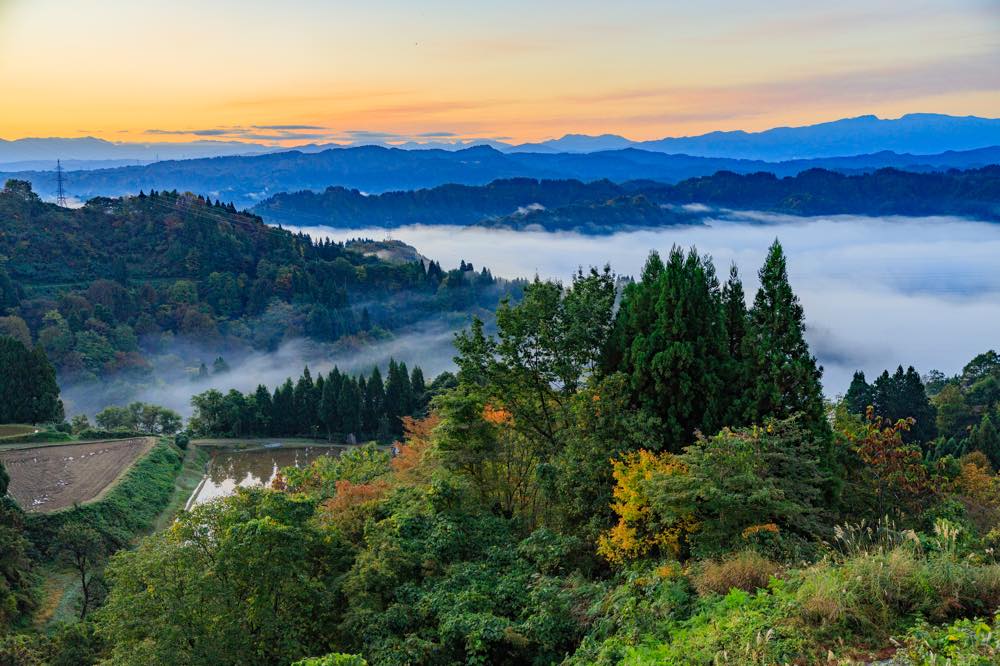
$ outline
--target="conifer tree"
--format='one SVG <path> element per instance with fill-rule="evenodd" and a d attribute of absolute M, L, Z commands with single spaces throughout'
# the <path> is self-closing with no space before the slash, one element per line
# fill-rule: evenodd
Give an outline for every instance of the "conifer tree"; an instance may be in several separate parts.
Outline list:
<path fill-rule="evenodd" d="M 722 289 L 722 307 L 727 340 L 728 364 L 726 373 L 725 394 L 724 398 L 726 403 L 725 425 L 734 426 L 743 425 L 743 397 L 748 375 L 743 347 L 748 325 L 748 314 L 743 286 L 740 279 L 737 266 L 733 263 L 730 268 L 729 278 Z"/>
<path fill-rule="evenodd" d="M 294 434 L 305 434 L 310 433 L 316 419 L 317 407 L 315 403 L 314 386 L 308 366 L 307 365 L 295 386 L 293 395 L 294 409 Z"/>
<path fill-rule="evenodd" d="M 380 417 L 385 413 L 385 390 L 379 369 L 375 367 L 366 385 L 364 409 L 361 428 L 364 432 L 374 433 L 378 430 Z"/>
<path fill-rule="evenodd" d="M 937 435 L 936 411 L 927 396 L 920 376 L 912 366 L 905 371 L 900 365 L 891 376 L 886 370 L 873 384 L 871 401 L 875 414 L 891 422 L 912 417 L 915 421 L 911 429 L 902 433 L 903 441 L 907 443 L 932 441 Z"/>
<path fill-rule="evenodd" d="M 800 413 L 804 425 L 816 436 L 827 437 L 830 431 L 825 417 L 821 385 L 822 369 L 811 354 L 804 336 L 805 328 L 803 309 L 788 280 L 786 259 L 780 243 L 775 240 L 759 273 L 760 285 L 750 312 L 748 331 L 743 350 L 747 358 L 750 380 L 745 416 L 751 422 L 760 423 L 770 416 L 781 420 Z"/>
<path fill-rule="evenodd" d="M 319 406 L 319 418 L 326 429 L 328 437 L 332 437 L 333 433 L 338 431 L 339 427 L 337 402 L 340 389 L 339 372 L 335 367 L 328 375 L 324 383 Z M 333 372 L 338 373 L 335 380 Z"/>
<path fill-rule="evenodd" d="M 419 366 L 415 366 L 412 371 L 410 378 L 411 390 L 413 394 L 414 402 L 414 412 L 423 411 L 426 407 L 426 393 L 427 389 L 424 376 L 422 370 Z"/>
<path fill-rule="evenodd" d="M 665 266 L 654 253 L 647 262 L 641 282 L 627 287 L 605 361 L 628 376 L 634 404 L 659 417 L 663 424 L 664 444 L 670 451 L 678 451 L 692 442 L 696 431 L 715 432 L 725 421 L 729 409 L 722 391 L 729 365 L 729 358 L 720 290 L 711 260 L 699 257 L 693 248 L 688 254 L 674 246 Z"/>
<path fill-rule="evenodd" d="M 970 449 L 982 452 L 989 460 L 995 471 L 1000 468 L 1000 434 L 987 413 L 983 418 L 979 425 L 974 429 L 972 434 L 969 439 Z"/>
<path fill-rule="evenodd" d="M 863 371 L 856 371 L 853 376 L 852 381 L 844 398 L 848 411 L 853 414 L 862 415 L 866 413 L 867 407 L 873 405 L 873 391 L 871 385 L 869 385 Z"/>
<path fill-rule="evenodd" d="M 341 384 L 341 389 L 337 400 L 338 416 L 341 432 L 346 435 L 356 434 L 359 430 L 360 422 L 360 394 L 357 383 L 351 377 L 345 377 Z"/>
<path fill-rule="evenodd" d="M 273 408 L 271 395 L 267 387 L 262 384 L 257 387 L 254 396 L 254 407 L 255 411 L 254 422 L 255 432 L 260 435 L 269 435 L 272 431 Z"/>
<path fill-rule="evenodd" d="M 30 350 L 20 341 L 12 337 L 0 335 L 0 423 L 13 422 L 34 424 L 49 421 L 62 421 L 64 417 L 55 371 L 40 344 Z"/>

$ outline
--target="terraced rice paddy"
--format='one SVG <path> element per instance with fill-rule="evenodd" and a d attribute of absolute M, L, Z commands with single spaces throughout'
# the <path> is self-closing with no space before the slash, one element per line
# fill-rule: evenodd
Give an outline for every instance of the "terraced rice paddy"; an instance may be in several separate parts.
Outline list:
<path fill-rule="evenodd" d="M 148 437 L 51 446 L 41 446 L 1 452 L 0 457 L 11 477 L 9 492 L 23 509 L 30 512 L 50 512 L 96 499 L 109 489 L 139 457 L 149 451 L 155 442 L 155 438 Z"/>

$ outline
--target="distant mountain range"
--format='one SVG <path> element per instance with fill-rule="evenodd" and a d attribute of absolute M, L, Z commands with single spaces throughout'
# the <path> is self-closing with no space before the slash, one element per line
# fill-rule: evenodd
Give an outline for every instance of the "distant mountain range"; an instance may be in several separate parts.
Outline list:
<path fill-rule="evenodd" d="M 63 182 L 68 195 L 81 201 L 97 196 L 118 196 L 151 189 L 189 191 L 243 207 L 252 206 L 277 193 L 310 190 L 322 191 L 331 186 L 341 186 L 369 193 L 426 188 L 447 184 L 482 185 L 498 179 L 520 177 L 543 179 L 609 180 L 619 182 L 641 179 L 671 183 L 724 170 L 739 173 L 769 172 L 779 176 L 790 176 L 815 167 L 849 173 L 859 173 L 887 167 L 919 172 L 956 168 L 965 169 L 1000 163 L 1000 147 L 926 155 L 901 154 L 886 152 L 854 156 L 778 162 L 665 154 L 632 148 L 591 153 L 503 153 L 491 147 L 479 146 L 458 151 L 430 150 L 406 150 L 371 146 L 331 149 L 312 154 L 295 151 L 254 155 L 157 162 L 152 164 L 83 171 L 68 171 Z M 15 177 L 31 181 L 36 192 L 49 201 L 55 197 L 56 179 L 52 171 L 0 173 L 0 179 Z"/>
<path fill-rule="evenodd" d="M 632 181 L 616 184 L 606 180 L 584 183 L 573 180 L 504 179 L 482 186 L 448 185 L 413 191 L 368 195 L 341 187 L 332 187 L 321 193 L 309 191 L 276 195 L 252 209 L 270 223 L 303 226 L 321 225 L 340 228 L 377 227 L 389 228 L 413 224 L 475 225 L 519 229 L 571 230 L 588 233 L 607 233 L 630 227 L 654 227 L 702 223 L 707 216 L 725 215 L 720 209 L 750 209 L 800 215 L 843 214 L 893 215 L 957 215 L 1000 222 L 1000 165 L 976 170 L 922 173 L 885 169 L 859 175 L 847 175 L 816 168 L 782 179 L 768 173 L 740 174 L 725 171 L 671 185 L 650 181 Z"/>
<path fill-rule="evenodd" d="M 596 136 L 568 134 L 559 139 L 535 143 L 516 145 L 495 141 L 475 141 L 473 145 L 488 145 L 504 153 L 590 153 L 636 148 L 646 151 L 690 156 L 775 161 L 849 156 L 887 151 L 914 154 L 934 154 L 949 151 L 964 151 L 1000 145 L 1000 119 L 917 113 L 894 119 L 883 119 L 870 115 L 799 127 L 781 127 L 759 132 L 719 131 L 691 137 L 670 137 L 649 141 L 634 141 L 612 133 Z M 91 137 L 78 138 L 29 138 L 10 141 L 0 140 L 0 171 L 54 168 L 55 159 L 62 159 L 69 169 L 90 169 L 110 166 L 106 161 L 149 163 L 155 161 L 283 152 L 289 149 L 256 143 L 214 140 L 175 143 L 155 142 L 111 142 Z M 411 142 L 393 146 L 369 142 L 348 144 L 322 143 L 296 146 L 301 153 L 314 153 L 329 149 L 376 145 L 405 149 L 462 150 L 472 147 L 468 142 Z"/>
<path fill-rule="evenodd" d="M 719 131 L 691 137 L 679 137 L 637 142 L 615 135 L 590 136 L 568 135 L 557 140 L 518 146 L 512 150 L 523 152 L 591 152 L 601 150 L 614 150 L 631 147 L 650 151 L 706 157 L 722 157 L 774 161 L 842 156 L 890 151 L 903 153 L 922 154 L 969 150 L 1000 145 L 1000 120 L 970 116 L 960 117 L 938 114 L 907 114 L 898 119 L 883 119 L 869 115 L 800 127 L 781 127 L 759 132 Z"/>

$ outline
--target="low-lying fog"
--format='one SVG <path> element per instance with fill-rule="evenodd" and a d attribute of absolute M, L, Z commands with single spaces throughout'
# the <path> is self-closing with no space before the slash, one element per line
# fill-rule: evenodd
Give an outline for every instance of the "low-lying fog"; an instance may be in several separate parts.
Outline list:
<path fill-rule="evenodd" d="M 856 368 L 871 375 L 900 364 L 915 366 L 922 374 L 934 368 L 951 375 L 977 353 L 1000 346 L 1000 225 L 946 217 L 921 218 L 836 216 L 808 218 L 745 212 L 710 220 L 707 226 L 631 231 L 605 236 L 420 225 L 390 230 L 392 237 L 415 246 L 421 253 L 451 267 L 463 259 L 505 277 L 568 278 L 578 266 L 611 264 L 615 273 L 637 275 L 650 249 L 666 254 L 675 243 L 713 256 L 720 276 L 725 275 L 732 260 L 739 265 L 750 300 L 757 287 L 756 273 L 770 244 L 777 236 L 787 251 L 791 281 L 805 308 L 810 345 L 825 369 L 824 386 L 829 396 L 844 392 Z M 360 237 L 385 238 L 386 230 L 310 227 L 298 229 L 317 238 L 340 240 Z"/>

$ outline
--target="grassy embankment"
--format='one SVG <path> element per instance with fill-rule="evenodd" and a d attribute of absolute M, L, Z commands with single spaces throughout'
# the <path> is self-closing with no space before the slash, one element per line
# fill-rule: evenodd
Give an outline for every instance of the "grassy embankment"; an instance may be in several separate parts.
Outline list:
<path fill-rule="evenodd" d="M 106 491 L 90 502 L 45 514 L 29 514 L 27 521 L 28 534 L 38 554 L 40 580 L 39 597 L 41 604 L 35 619 L 36 626 L 72 619 L 80 592 L 78 579 L 58 562 L 59 530 L 69 524 L 83 524 L 97 531 L 110 551 L 128 546 L 137 537 L 169 522 L 186 500 L 185 489 L 194 489 L 204 463 L 197 450 L 184 452 L 165 439 L 161 439 L 152 449 L 128 468 Z"/>

